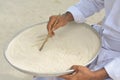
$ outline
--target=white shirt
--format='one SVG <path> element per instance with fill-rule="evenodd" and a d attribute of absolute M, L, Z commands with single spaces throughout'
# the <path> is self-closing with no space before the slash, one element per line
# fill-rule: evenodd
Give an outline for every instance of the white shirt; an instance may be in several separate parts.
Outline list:
<path fill-rule="evenodd" d="M 120 0 L 80 0 L 80 2 L 79 2 L 73 6 L 70 7 L 67 11 L 71 12 L 74 18 L 74 21 L 78 23 L 81 23 L 85 21 L 85 17 L 86 18 L 92 15 L 96 12 L 100 11 L 103 8 L 105 8 L 105 13 L 106 11 L 105 18 L 105 19 L 102 25 L 102 28 L 96 28 L 99 26 L 94 26 L 100 34 L 102 39 L 102 47 L 100 52 L 97 58 L 89 67 L 91 70 L 96 70 L 100 69 L 104 67 L 108 74 L 110 78 L 106 80 L 120 80 Z M 34 80 L 58 80 L 58 78 L 37 78 Z"/>
<path fill-rule="evenodd" d="M 96 12 L 100 11 L 103 8 L 105 8 L 105 13 L 106 11 L 105 18 L 105 19 L 102 25 L 102 29 L 100 30 L 99 31 L 103 30 L 101 31 L 104 31 L 100 34 L 102 39 L 102 48 L 98 57 L 90 66 L 91 69 L 93 70 L 97 70 L 104 67 L 112 80 L 120 80 L 120 0 L 80 0 L 80 2 L 73 6 L 68 9 L 67 11 L 71 12 L 73 16 L 75 21 L 79 23 L 84 22 L 86 18 L 92 15 Z M 94 27 L 96 27 L 95 25 Z"/>

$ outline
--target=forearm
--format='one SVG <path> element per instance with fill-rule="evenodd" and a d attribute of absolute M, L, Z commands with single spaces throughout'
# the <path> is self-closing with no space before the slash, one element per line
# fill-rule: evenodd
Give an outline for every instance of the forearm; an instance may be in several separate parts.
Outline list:
<path fill-rule="evenodd" d="M 103 80 L 109 77 L 105 69 L 104 68 L 96 71 L 94 71 L 95 76 L 94 74 L 94 80 Z"/>
<path fill-rule="evenodd" d="M 74 21 L 78 23 L 82 23 L 85 22 L 85 18 L 86 18 L 92 15 L 96 12 L 100 11 L 104 6 L 104 0 L 80 0 L 80 2 L 78 2 L 78 3 L 74 5 L 69 8 L 68 8 L 67 12 L 69 12 L 73 15 Z"/>

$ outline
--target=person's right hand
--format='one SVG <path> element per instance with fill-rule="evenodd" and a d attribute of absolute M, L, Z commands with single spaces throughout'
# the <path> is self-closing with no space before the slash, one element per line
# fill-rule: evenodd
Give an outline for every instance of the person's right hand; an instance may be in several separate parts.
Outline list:
<path fill-rule="evenodd" d="M 49 18 L 49 21 L 47 26 L 48 33 L 50 36 L 53 36 L 54 35 L 54 31 L 59 28 L 67 24 L 68 22 L 73 21 L 73 17 L 72 17 L 72 14 L 68 12 L 66 13 L 61 15 L 54 15 Z M 56 23 L 56 20 L 57 20 L 57 23 Z M 55 23 L 56 23 L 56 24 Z M 55 25 L 54 24 L 55 24 Z"/>

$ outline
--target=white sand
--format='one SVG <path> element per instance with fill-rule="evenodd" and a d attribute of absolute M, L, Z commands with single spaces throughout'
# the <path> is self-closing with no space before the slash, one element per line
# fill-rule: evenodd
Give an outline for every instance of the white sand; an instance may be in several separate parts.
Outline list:
<path fill-rule="evenodd" d="M 6 61 L 3 56 L 3 50 L 8 42 L 17 32 L 26 27 L 30 25 L 31 25 L 48 20 L 48 17 L 53 14 L 58 14 L 63 12 L 71 5 L 80 0 L 75 0 L 67 1 L 69 0 L 64 0 L 64 2 L 63 2 L 59 0 L 27 0 L 0 0 L 0 80 L 31 80 L 32 76 L 27 75 L 20 72 L 12 68 Z M 101 12 L 101 13 L 94 16 L 90 18 L 89 17 L 88 23 L 92 23 L 97 22 L 101 20 L 103 16 L 103 12 Z"/>

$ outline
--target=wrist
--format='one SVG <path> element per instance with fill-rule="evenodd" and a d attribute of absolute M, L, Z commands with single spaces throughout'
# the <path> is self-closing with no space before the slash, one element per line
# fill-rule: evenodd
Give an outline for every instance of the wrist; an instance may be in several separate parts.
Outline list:
<path fill-rule="evenodd" d="M 70 22 L 74 20 L 73 15 L 69 12 L 67 12 L 62 15 L 65 16 L 65 19 L 68 21 L 66 22 Z"/>
<path fill-rule="evenodd" d="M 98 70 L 93 72 L 94 76 L 93 75 L 93 80 L 103 80 L 109 77 L 107 73 L 104 68 L 100 70 Z"/>

